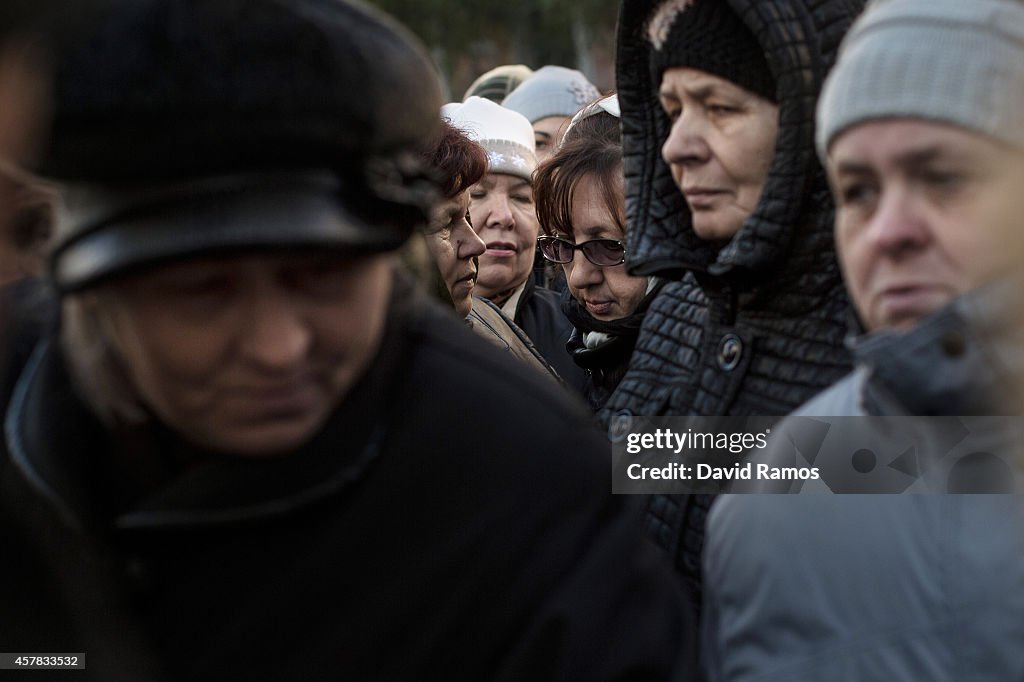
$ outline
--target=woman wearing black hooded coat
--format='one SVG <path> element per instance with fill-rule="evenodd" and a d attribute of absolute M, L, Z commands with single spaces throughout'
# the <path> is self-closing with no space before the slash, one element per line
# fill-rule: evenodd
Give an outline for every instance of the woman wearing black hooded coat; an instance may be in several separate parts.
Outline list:
<path fill-rule="evenodd" d="M 628 432 L 634 416 L 784 415 L 847 373 L 851 362 L 844 344 L 850 309 L 836 259 L 832 235 L 833 206 L 824 173 L 814 153 L 814 117 L 818 93 L 843 35 L 864 4 L 859 0 L 664 0 L 623 0 L 619 21 L 617 75 L 622 117 L 628 235 L 632 248 L 625 264 L 632 274 L 663 277 L 670 280 L 648 311 L 629 370 L 599 415 L 613 441 Z M 706 513 L 713 499 L 706 495 L 653 495 L 648 503 L 647 530 L 666 553 L 687 587 L 694 617 L 699 617 L 701 588 L 700 562 Z M 736 161 L 722 158 L 721 140 L 734 141 L 749 133 L 764 134 L 759 154 L 746 157 L 733 177 L 722 170 L 736 169 Z M 736 174 L 762 169 L 756 193 Z M 726 124 L 746 116 L 740 133 Z"/>

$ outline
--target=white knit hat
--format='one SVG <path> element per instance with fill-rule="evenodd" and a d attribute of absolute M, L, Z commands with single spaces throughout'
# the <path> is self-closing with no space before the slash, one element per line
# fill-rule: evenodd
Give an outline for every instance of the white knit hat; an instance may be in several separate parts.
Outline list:
<path fill-rule="evenodd" d="M 501 105 L 523 114 L 531 123 L 550 116 L 571 116 L 578 112 L 584 105 L 600 97 L 599 91 L 580 71 L 558 66 L 544 66 L 527 79 L 508 95 Z"/>
<path fill-rule="evenodd" d="M 817 146 L 822 159 L 834 138 L 848 128 L 874 118 L 909 117 L 949 123 L 1024 148 L 1024 2 L 1020 0 L 884 0 L 872 3 L 844 39 L 838 61 L 826 82 L 818 105 Z"/>
<path fill-rule="evenodd" d="M 534 132 L 530 122 L 520 114 L 484 98 L 473 96 L 462 103 L 448 103 L 441 108 L 441 115 L 455 127 L 463 131 L 473 140 L 482 146 L 487 153 L 489 164 L 488 172 L 515 175 L 530 181 L 537 165 Z"/>

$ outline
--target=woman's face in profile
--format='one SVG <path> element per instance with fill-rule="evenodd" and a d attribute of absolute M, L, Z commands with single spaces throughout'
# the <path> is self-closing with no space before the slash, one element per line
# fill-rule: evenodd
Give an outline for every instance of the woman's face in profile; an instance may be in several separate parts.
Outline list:
<path fill-rule="evenodd" d="M 671 174 L 691 211 L 693 230 L 701 238 L 711 240 L 727 239 L 736 234 L 757 206 L 771 166 L 778 129 L 778 106 L 764 98 L 720 77 L 692 68 L 675 67 L 664 71 L 659 92 L 661 106 L 671 122 L 670 132 L 662 147 L 662 157 L 671 169 Z"/>
<path fill-rule="evenodd" d="M 441 203 L 435 210 L 433 219 L 425 234 L 426 244 L 448 290 L 457 311 L 464 317 L 472 310 L 472 297 L 475 290 L 478 274 L 478 257 L 485 252 L 485 245 L 473 229 L 469 213 L 469 189 Z"/>

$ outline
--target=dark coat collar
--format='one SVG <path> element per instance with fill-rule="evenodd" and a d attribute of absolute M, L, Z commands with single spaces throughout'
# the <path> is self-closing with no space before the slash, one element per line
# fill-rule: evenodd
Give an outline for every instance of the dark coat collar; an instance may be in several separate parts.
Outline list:
<path fill-rule="evenodd" d="M 565 346 L 578 366 L 589 369 L 613 367 L 628 361 L 635 345 L 648 308 L 666 282 L 659 279 L 646 294 L 632 314 L 622 319 L 605 322 L 593 318 L 566 289 L 561 296 L 560 304 L 563 312 L 573 324 L 574 330 Z M 588 348 L 584 345 L 583 333 L 598 332 L 609 336 L 608 342 L 594 348 Z"/>

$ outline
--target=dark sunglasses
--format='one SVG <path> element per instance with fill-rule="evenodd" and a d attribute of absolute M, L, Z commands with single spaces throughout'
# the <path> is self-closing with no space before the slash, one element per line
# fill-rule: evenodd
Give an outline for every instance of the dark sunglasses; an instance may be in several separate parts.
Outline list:
<path fill-rule="evenodd" d="M 545 259 L 557 263 L 564 264 L 572 262 L 576 250 L 582 251 L 587 260 L 598 266 L 614 266 L 622 264 L 625 259 L 625 246 L 621 241 L 610 239 L 596 239 L 576 244 L 566 239 L 554 236 L 546 235 L 538 237 L 538 242 L 541 252 Z"/>

